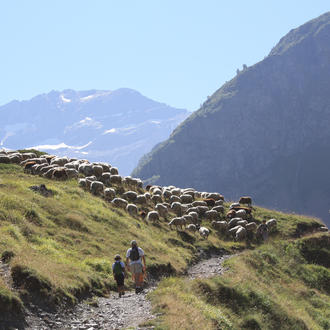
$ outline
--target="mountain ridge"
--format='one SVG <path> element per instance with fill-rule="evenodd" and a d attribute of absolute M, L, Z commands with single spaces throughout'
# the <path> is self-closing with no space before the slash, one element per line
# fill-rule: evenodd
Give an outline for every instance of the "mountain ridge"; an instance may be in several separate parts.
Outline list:
<path fill-rule="evenodd" d="M 307 170 L 307 163 L 316 163 L 305 159 L 305 152 L 323 141 L 330 141 L 328 127 L 330 123 L 330 99 L 328 91 L 330 63 L 329 64 L 330 48 L 326 40 L 330 40 L 330 12 L 290 32 L 278 43 L 264 60 L 244 69 L 207 99 L 202 106 L 173 131 L 169 139 L 159 145 L 141 160 L 132 175 L 163 185 L 171 184 L 183 186 L 192 185 L 195 189 L 221 191 L 235 201 L 238 197 L 238 193 L 251 193 L 256 203 L 268 207 L 277 207 L 321 217 L 329 223 L 327 201 L 329 194 L 312 182 L 305 191 L 292 190 L 287 182 L 282 182 L 277 191 L 267 191 L 267 185 L 280 181 L 280 176 L 271 177 L 281 161 L 291 159 L 293 155 L 300 155 L 295 165 L 290 167 L 289 177 L 298 177 L 294 183 L 307 181 L 299 173 L 308 172 L 315 176 L 315 182 L 320 182 L 319 177 L 324 179 L 322 188 L 329 184 L 330 179 L 325 168 L 319 173 Z M 320 159 L 330 165 L 330 157 L 324 157 L 320 146 L 318 155 L 314 152 L 315 160 Z M 301 201 L 307 198 L 312 201 L 323 200 L 314 207 Z M 300 33 L 311 26 L 312 30 L 303 38 Z M 290 44 L 286 47 L 283 46 L 289 40 Z"/>
<path fill-rule="evenodd" d="M 171 132 L 188 114 L 188 110 L 174 108 L 146 97 L 139 92 L 128 88 L 121 88 L 113 91 L 97 90 L 76 91 L 68 88 L 62 91 L 53 91 L 35 96 L 29 100 L 19 101 L 13 101 L 0 107 L 0 119 L 2 123 L 0 130 L 0 147 L 5 147 L 10 149 L 25 148 L 36 148 L 62 155 L 68 155 L 72 157 L 79 157 L 86 154 L 93 161 L 101 160 L 110 162 L 123 169 L 123 173 L 129 174 L 141 156 L 150 150 L 154 144 L 167 138 Z"/>

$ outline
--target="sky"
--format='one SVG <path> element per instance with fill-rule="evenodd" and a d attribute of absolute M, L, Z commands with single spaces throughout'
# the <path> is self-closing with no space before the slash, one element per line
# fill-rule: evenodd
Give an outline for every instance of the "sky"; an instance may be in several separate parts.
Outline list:
<path fill-rule="evenodd" d="M 330 0 L 248 0 L 225 1 L 220 0 L 54 0 L 0 0 L 0 106 L 14 99 L 23 100 L 53 90 L 73 89 L 78 90 L 100 89 L 113 90 L 123 87 L 135 89 L 148 97 L 175 107 L 184 108 L 193 111 L 228 80 L 234 76 L 237 68 L 241 68 L 243 64 L 252 65 L 264 58 L 282 37 L 292 29 L 330 10 Z"/>

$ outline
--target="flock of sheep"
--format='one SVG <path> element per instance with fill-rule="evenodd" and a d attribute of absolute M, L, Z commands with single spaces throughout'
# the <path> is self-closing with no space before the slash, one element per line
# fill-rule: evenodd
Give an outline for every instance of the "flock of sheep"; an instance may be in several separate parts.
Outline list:
<path fill-rule="evenodd" d="M 207 239 L 211 231 L 210 227 L 219 233 L 233 238 L 238 241 L 258 235 L 258 227 L 252 216 L 252 198 L 243 196 L 238 203 L 232 203 L 229 207 L 229 211 L 225 212 L 224 197 L 219 193 L 199 192 L 192 188 L 183 189 L 172 186 L 163 187 L 147 185 L 144 190 L 141 179 L 120 176 L 117 168 L 103 162 L 91 163 L 87 160 L 53 156 L 54 155 L 43 155 L 39 157 L 34 153 L 6 152 L 0 150 L 0 163 L 15 163 L 24 166 L 24 171 L 31 174 L 38 175 L 50 179 L 63 180 L 76 178 L 81 188 L 89 191 L 93 194 L 102 197 L 116 207 L 126 210 L 132 217 L 141 218 L 148 222 L 168 221 L 171 229 L 175 228 L 189 231 L 193 233 L 199 233 L 202 238 Z M 269 219 L 266 224 L 269 230 L 276 226 L 276 219 Z"/>

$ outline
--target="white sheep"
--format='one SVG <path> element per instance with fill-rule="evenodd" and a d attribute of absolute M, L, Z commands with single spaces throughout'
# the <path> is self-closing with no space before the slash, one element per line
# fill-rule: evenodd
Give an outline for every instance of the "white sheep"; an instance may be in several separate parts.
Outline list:
<path fill-rule="evenodd" d="M 98 181 L 93 181 L 91 184 L 90 189 L 91 193 L 95 194 L 93 195 L 98 195 L 103 193 L 104 189 L 104 184 L 102 182 Z"/>
<path fill-rule="evenodd" d="M 115 206 L 118 207 L 126 209 L 126 207 L 128 203 L 125 199 L 119 198 L 114 198 L 111 203 Z"/>
<path fill-rule="evenodd" d="M 185 219 L 182 217 L 177 217 L 175 218 L 174 218 L 170 221 L 168 225 L 169 225 L 171 230 L 173 225 L 177 227 L 175 228 L 178 229 L 178 225 L 179 227 L 180 225 L 181 229 L 185 228 L 185 223 L 186 225 Z"/>
<path fill-rule="evenodd" d="M 146 217 L 147 221 L 151 221 L 156 222 L 154 221 L 159 221 L 159 213 L 156 211 L 150 211 L 149 213 L 148 211 L 147 218 Z"/>
<path fill-rule="evenodd" d="M 194 233 L 195 234 L 197 230 L 197 228 L 195 224 L 189 224 L 186 228 L 187 230 Z"/>
<path fill-rule="evenodd" d="M 126 207 L 126 211 L 132 216 L 137 216 L 138 210 L 137 206 L 134 204 L 128 204 Z"/>
<path fill-rule="evenodd" d="M 116 191 L 112 188 L 105 188 L 104 191 L 104 197 L 106 200 L 110 200 L 114 199 L 116 195 Z"/>
<path fill-rule="evenodd" d="M 204 239 L 207 239 L 210 233 L 209 229 L 205 227 L 201 227 L 199 228 L 199 232 L 200 236 Z"/>
<path fill-rule="evenodd" d="M 212 221 L 211 226 L 216 229 L 218 230 L 225 231 L 228 227 L 228 223 L 225 221 Z"/>
<path fill-rule="evenodd" d="M 268 230 L 272 229 L 272 228 L 276 227 L 277 223 L 276 219 L 271 219 L 266 222 L 266 223 Z"/>
<path fill-rule="evenodd" d="M 240 241 L 246 237 L 246 229 L 243 227 L 240 228 L 236 231 L 235 238 L 236 241 Z"/>
<path fill-rule="evenodd" d="M 159 214 L 161 217 L 166 218 L 168 214 L 168 208 L 164 205 L 160 203 L 158 203 L 157 205 L 156 203 L 155 209 Z"/>
<path fill-rule="evenodd" d="M 211 220 L 219 220 L 220 218 L 219 213 L 217 211 L 213 210 L 210 210 L 205 212 L 206 219 Z"/>

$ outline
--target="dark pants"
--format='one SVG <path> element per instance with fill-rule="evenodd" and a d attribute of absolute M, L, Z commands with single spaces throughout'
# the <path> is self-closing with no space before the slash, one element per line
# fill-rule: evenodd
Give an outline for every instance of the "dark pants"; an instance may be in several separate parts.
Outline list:
<path fill-rule="evenodd" d="M 114 277 L 117 283 L 118 287 L 120 287 L 124 285 L 124 275 L 122 274 L 115 274 Z"/>

